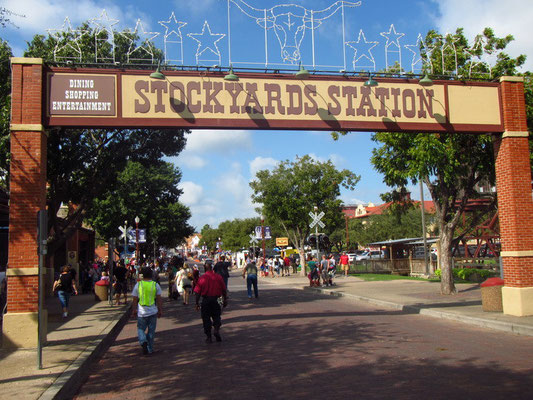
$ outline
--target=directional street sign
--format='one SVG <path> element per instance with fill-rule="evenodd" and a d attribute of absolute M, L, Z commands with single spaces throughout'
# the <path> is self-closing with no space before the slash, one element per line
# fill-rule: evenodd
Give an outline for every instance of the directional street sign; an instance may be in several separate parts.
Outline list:
<path fill-rule="evenodd" d="M 309 216 L 314 220 L 309 224 L 310 228 L 312 228 L 316 225 L 321 226 L 319 227 L 323 228 L 326 226 L 325 225 L 321 220 L 321 219 L 325 214 L 326 213 L 322 212 L 318 214 L 312 213 L 314 212 L 309 212 Z"/>

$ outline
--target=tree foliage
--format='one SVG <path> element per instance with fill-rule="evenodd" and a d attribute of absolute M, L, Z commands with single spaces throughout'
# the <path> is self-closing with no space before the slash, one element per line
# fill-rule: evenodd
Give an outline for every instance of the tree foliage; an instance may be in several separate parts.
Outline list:
<path fill-rule="evenodd" d="M 0 39 L 0 188 L 7 189 L 8 184 L 9 158 L 10 114 L 10 98 L 11 88 L 10 65 L 9 61 L 12 56 L 12 51 L 9 45 L 6 41 Z"/>
<path fill-rule="evenodd" d="M 102 236 L 107 238 L 116 236 L 118 232 L 117 227 L 122 225 L 126 219 L 131 225 L 137 215 L 140 220 L 140 228 L 147 229 L 147 242 L 156 241 L 159 245 L 167 247 L 174 247 L 180 243 L 182 239 L 193 233 L 193 228 L 187 224 L 190 214 L 188 208 L 179 203 L 179 197 L 181 193 L 177 186 L 181 178 L 181 174 L 172 164 L 164 162 L 146 166 L 139 162 L 129 161 L 126 166 L 118 175 L 115 185 L 108 188 L 107 192 L 95 199 L 87 211 L 88 219 L 91 224 Z"/>
<path fill-rule="evenodd" d="M 322 162 L 313 160 L 310 156 L 297 157 L 295 161 L 283 161 L 273 171 L 263 170 L 258 172 L 255 179 L 250 184 L 254 192 L 252 196 L 253 201 L 261 206 L 261 210 L 266 219 L 276 228 L 280 229 L 289 239 L 293 247 L 299 249 L 301 259 L 304 260 L 304 246 L 305 240 L 310 231 L 309 224 L 311 220 L 309 214 L 316 207 L 325 214 L 322 220 L 325 224 L 328 233 L 343 225 L 344 221 L 341 209 L 342 202 L 339 198 L 341 186 L 353 190 L 360 177 L 348 170 L 337 170 L 330 161 Z"/>
<path fill-rule="evenodd" d="M 206 245 L 209 251 L 215 251 L 216 242 L 220 239 L 223 243 L 223 250 L 237 251 L 241 249 L 251 247 L 250 240 L 250 236 L 254 231 L 256 226 L 262 225 L 259 217 L 251 218 L 228 220 L 221 222 L 217 228 L 212 228 L 208 225 L 204 225 L 201 234 L 202 234 L 201 245 Z M 266 241 L 266 247 L 272 247 L 274 243 L 274 237 L 282 236 L 274 230 L 272 232 L 272 239 Z M 268 225 L 268 221 L 264 221 Z M 260 244 L 255 246 L 262 246 Z"/>

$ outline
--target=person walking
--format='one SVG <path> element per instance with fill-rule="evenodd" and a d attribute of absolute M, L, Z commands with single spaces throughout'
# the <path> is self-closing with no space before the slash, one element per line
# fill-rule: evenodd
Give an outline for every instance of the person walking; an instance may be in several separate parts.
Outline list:
<path fill-rule="evenodd" d="M 255 261 L 251 261 L 244 267 L 242 275 L 243 279 L 246 277 L 247 289 L 248 298 L 251 299 L 252 297 L 252 285 L 253 289 L 255 298 L 258 298 L 257 272 L 257 267 Z"/>
<path fill-rule="evenodd" d="M 340 263 L 342 271 L 343 270 L 346 277 L 348 276 L 349 266 L 349 258 L 345 251 L 343 253 L 340 258 Z"/>
<path fill-rule="evenodd" d="M 116 304 L 121 304 L 120 301 L 121 294 L 125 295 L 124 296 L 124 304 L 128 303 L 127 302 L 127 298 L 128 286 L 127 288 L 128 271 L 124 264 L 124 260 L 120 260 L 118 266 L 113 269 L 113 272 L 115 280 L 113 287 L 115 295 L 115 300 Z"/>
<path fill-rule="evenodd" d="M 60 303 L 62 307 L 62 317 L 67 319 L 68 315 L 69 298 L 73 292 L 76 296 L 78 293 L 74 278 L 70 271 L 70 267 L 67 265 L 62 267 L 62 271 L 57 281 L 54 282 L 53 289 L 54 292 L 57 292 Z"/>
<path fill-rule="evenodd" d="M 214 268 L 214 272 L 220 275 L 223 279 L 223 280 L 227 290 L 228 288 L 228 283 L 229 273 L 230 263 L 225 260 L 225 256 L 221 255 L 218 262 L 215 264 Z"/>
<path fill-rule="evenodd" d="M 296 259 L 296 255 L 294 254 L 292 254 L 290 258 L 290 263 L 292 268 L 293 274 L 295 274 L 296 275 L 298 271 L 298 265 Z"/>
<path fill-rule="evenodd" d="M 322 260 L 321 260 L 319 269 L 320 271 L 320 276 L 322 280 L 322 284 L 326 286 L 330 285 L 329 284 L 328 265 L 328 261 L 326 255 L 322 255 Z"/>
<path fill-rule="evenodd" d="M 132 304 L 132 316 L 137 318 L 137 324 L 138 338 L 144 355 L 152 354 L 154 351 L 154 343 L 157 320 L 162 314 L 161 286 L 152 280 L 152 269 L 148 267 L 143 267 L 140 271 L 141 278 L 135 286 L 132 292 L 133 301 Z"/>
<path fill-rule="evenodd" d="M 290 272 L 289 270 L 291 262 L 290 258 L 287 256 L 286 255 L 283 259 L 283 272 L 282 276 L 290 276 Z"/>
<path fill-rule="evenodd" d="M 213 334 L 217 342 L 221 342 L 220 329 L 222 324 L 221 319 L 221 314 L 222 310 L 218 301 L 219 296 L 223 298 L 223 307 L 227 307 L 227 291 L 221 276 L 213 272 L 212 260 L 208 260 L 204 265 L 205 269 L 205 273 L 200 277 L 194 289 L 196 297 L 196 309 L 201 311 L 201 315 L 204 332 L 206 336 L 206 343 L 212 343 L 212 335 L 211 328 L 214 328 Z M 200 298 L 202 298 L 202 302 L 200 307 Z"/>

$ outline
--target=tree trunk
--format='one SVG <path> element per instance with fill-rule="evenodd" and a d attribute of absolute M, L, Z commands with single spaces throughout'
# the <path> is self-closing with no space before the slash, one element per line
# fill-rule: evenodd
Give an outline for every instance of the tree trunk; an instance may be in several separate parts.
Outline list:
<path fill-rule="evenodd" d="M 299 251 L 300 258 L 301 272 L 300 272 L 302 276 L 306 276 L 306 266 L 305 251 L 303 247 L 303 246 L 298 249 Z"/>
<path fill-rule="evenodd" d="M 451 229 L 447 224 L 443 224 L 444 226 L 441 225 L 440 236 L 441 250 L 439 254 L 441 270 L 441 294 L 445 295 L 456 294 L 456 289 L 454 283 L 452 267 L 452 255 L 451 255 L 453 235 L 454 229 Z"/>

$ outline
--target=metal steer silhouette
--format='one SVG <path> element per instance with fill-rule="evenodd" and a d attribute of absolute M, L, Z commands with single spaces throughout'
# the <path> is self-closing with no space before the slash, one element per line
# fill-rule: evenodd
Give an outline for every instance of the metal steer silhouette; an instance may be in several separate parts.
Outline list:
<path fill-rule="evenodd" d="M 308 9 L 302 6 L 294 4 L 281 4 L 268 9 L 258 9 L 253 7 L 241 0 L 229 0 L 233 3 L 245 14 L 251 18 L 255 19 L 256 23 L 264 29 L 273 29 L 278 40 L 281 50 L 281 57 L 284 63 L 298 64 L 301 60 L 300 46 L 305 36 L 305 29 L 317 29 L 323 22 L 334 14 L 342 7 L 354 7 L 359 6 L 362 2 L 357 2 L 337 1 L 325 9 L 316 11 Z"/>

